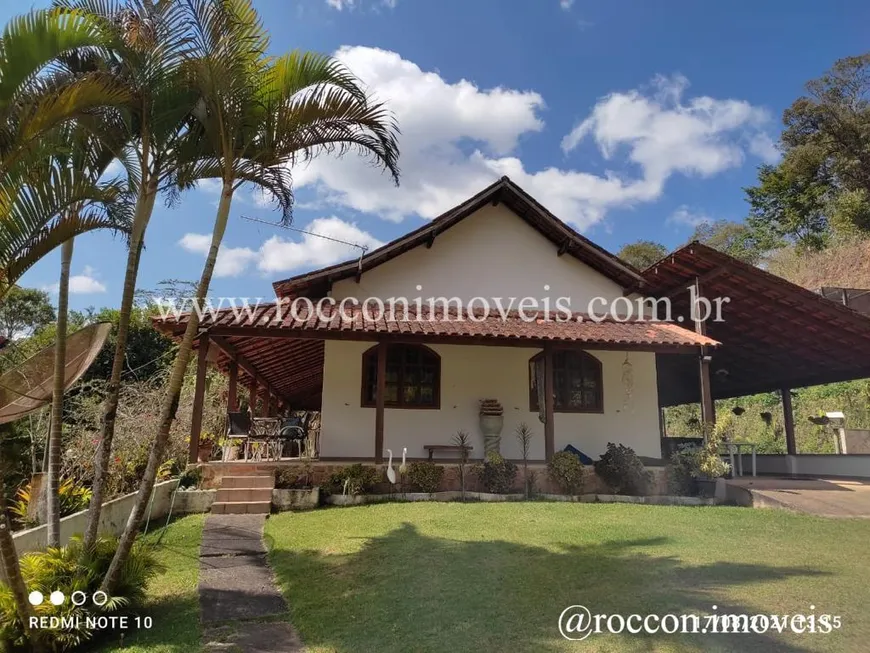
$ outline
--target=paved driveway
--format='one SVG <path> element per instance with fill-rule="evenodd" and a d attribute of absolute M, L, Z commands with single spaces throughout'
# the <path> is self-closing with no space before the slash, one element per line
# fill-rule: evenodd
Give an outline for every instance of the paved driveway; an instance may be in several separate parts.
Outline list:
<path fill-rule="evenodd" d="M 821 516 L 840 517 L 870 518 L 870 481 L 811 478 L 744 477 L 728 480 L 729 496 L 741 503 L 755 507 L 783 508 Z"/>

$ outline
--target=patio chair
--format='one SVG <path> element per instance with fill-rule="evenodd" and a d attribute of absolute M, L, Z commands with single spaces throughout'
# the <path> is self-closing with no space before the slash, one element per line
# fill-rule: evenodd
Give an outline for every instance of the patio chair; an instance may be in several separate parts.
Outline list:
<path fill-rule="evenodd" d="M 300 459 L 303 454 L 303 446 L 307 439 L 307 433 L 302 419 L 298 417 L 288 417 L 283 420 L 279 431 L 278 450 L 278 458 L 280 458 L 280 454 L 283 450 L 286 444 L 296 442 L 298 449 Z"/>
<path fill-rule="evenodd" d="M 247 459 L 247 442 L 250 434 L 251 426 L 251 416 L 246 412 L 228 412 L 227 417 L 227 429 L 226 436 L 228 440 L 239 440 L 244 452 L 244 459 Z M 223 458 L 227 459 L 227 450 L 225 447 Z"/>

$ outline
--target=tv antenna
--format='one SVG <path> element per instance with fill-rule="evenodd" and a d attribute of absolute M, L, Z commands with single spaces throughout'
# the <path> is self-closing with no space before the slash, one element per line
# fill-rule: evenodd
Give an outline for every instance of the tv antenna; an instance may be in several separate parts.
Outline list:
<path fill-rule="evenodd" d="M 368 251 L 369 247 L 364 245 L 339 239 L 314 232 L 294 227 L 284 225 L 274 222 L 249 216 L 242 215 L 241 218 L 247 221 L 266 225 L 277 228 L 320 238 L 333 242 L 356 248 L 360 250 L 357 267 L 360 273 L 362 270 L 362 260 Z"/>

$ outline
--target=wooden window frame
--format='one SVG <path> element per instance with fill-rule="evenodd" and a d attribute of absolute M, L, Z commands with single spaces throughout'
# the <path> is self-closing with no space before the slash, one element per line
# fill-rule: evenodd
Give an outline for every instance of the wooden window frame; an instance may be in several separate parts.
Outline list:
<path fill-rule="evenodd" d="M 403 382 L 404 366 L 400 367 L 397 394 L 399 401 L 391 402 L 385 399 L 384 407 L 391 409 L 416 410 L 440 410 L 441 369 L 441 359 L 437 352 L 422 344 L 404 343 L 388 344 L 387 354 L 388 358 L 394 349 L 406 349 L 411 348 L 423 350 L 427 354 L 433 357 L 436 363 L 435 378 L 433 385 L 433 404 L 406 404 L 402 403 L 404 383 Z M 377 353 L 379 345 L 375 345 L 364 352 L 362 358 L 361 396 L 360 403 L 361 407 L 376 408 L 376 387 L 371 401 L 367 401 L 368 365 L 377 366 Z M 375 373 L 375 384 L 378 377 Z"/>
<path fill-rule="evenodd" d="M 561 354 L 575 354 L 591 363 L 598 374 L 598 384 L 597 401 L 594 407 L 586 408 L 560 407 L 554 396 L 554 413 L 604 414 L 603 365 L 599 359 L 585 350 L 562 348 L 557 348 L 553 350 L 553 361 Z M 545 352 L 541 351 L 530 359 L 528 367 L 529 381 L 529 400 L 531 412 L 540 412 L 537 403 L 537 394 L 534 384 L 534 369 L 537 361 L 545 357 Z M 559 388 L 555 387 L 555 392 L 559 393 Z"/>

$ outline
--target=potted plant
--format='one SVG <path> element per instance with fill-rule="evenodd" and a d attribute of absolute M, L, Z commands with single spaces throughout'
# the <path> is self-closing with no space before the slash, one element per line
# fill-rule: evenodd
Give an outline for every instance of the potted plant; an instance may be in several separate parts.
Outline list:
<path fill-rule="evenodd" d="M 218 439 L 218 444 L 221 448 L 222 454 L 222 461 L 233 461 L 238 460 L 240 451 L 239 440 L 226 437 Z"/>
<path fill-rule="evenodd" d="M 197 458 L 198 462 L 205 463 L 210 462 L 212 455 L 215 442 L 214 437 L 211 433 L 203 432 L 200 437 Z"/>
<path fill-rule="evenodd" d="M 707 436 L 703 445 L 695 453 L 693 475 L 696 480 L 700 496 L 708 498 L 714 497 L 718 480 L 725 477 L 730 471 L 730 465 L 722 460 L 719 451 L 722 440 L 722 434 L 725 427 L 721 421 L 714 426 L 706 428 Z"/>
<path fill-rule="evenodd" d="M 498 454 L 500 450 L 500 436 L 503 426 L 503 407 L 497 399 L 482 399 L 480 403 L 479 415 L 481 432 L 484 438 L 484 454 L 486 455 L 491 453 Z"/>

